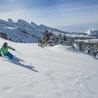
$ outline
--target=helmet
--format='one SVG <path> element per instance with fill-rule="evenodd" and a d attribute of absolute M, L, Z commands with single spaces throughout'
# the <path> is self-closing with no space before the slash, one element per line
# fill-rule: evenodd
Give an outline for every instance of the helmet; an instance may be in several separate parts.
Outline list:
<path fill-rule="evenodd" d="M 4 42 L 3 47 L 6 47 L 8 43 L 6 42 Z"/>
<path fill-rule="evenodd" d="M 4 41 L 4 45 L 7 45 L 9 43 L 5 42 Z"/>

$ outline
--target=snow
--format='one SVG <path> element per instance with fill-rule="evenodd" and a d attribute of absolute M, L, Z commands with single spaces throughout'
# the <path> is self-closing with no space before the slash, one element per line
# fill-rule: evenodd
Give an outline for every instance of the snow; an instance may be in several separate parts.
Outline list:
<path fill-rule="evenodd" d="M 74 41 L 79 42 L 92 43 L 98 43 L 98 39 L 83 39 L 81 40 L 76 40 Z"/>
<path fill-rule="evenodd" d="M 98 60 L 97 60 L 90 56 L 89 55 L 78 52 L 74 52 L 72 48 L 67 46 L 59 45 L 53 47 L 49 47 L 43 48 L 39 47 L 38 44 L 30 44 L 24 43 L 26 44 L 15 43 L 8 41 L 6 41 L 0 38 L 0 48 L 4 42 L 8 42 L 10 46 L 14 47 L 15 49 L 21 53 L 21 54 L 11 51 L 9 51 L 18 57 L 24 60 L 24 63 L 21 65 L 22 62 L 18 63 L 17 61 L 16 63 L 5 61 L 1 56 L 0 59 L 0 98 L 98 98 Z M 28 68 L 21 66 L 24 65 L 31 65 L 32 62 L 33 69 L 37 70 L 38 72 L 33 71 Z"/>
<path fill-rule="evenodd" d="M 85 33 L 90 34 L 92 33 L 90 32 L 97 31 L 97 29 L 96 29 L 87 29 L 89 30 Z"/>
<path fill-rule="evenodd" d="M 45 26 L 46 25 L 37 25 L 37 24 L 33 22 L 29 23 L 22 19 L 18 19 L 15 23 L 12 19 L 8 19 L 8 21 L 2 20 L 0 18 L 0 32 L 2 32 L 6 34 L 7 34 L 8 38 L 8 39 L 12 39 L 12 41 L 16 42 L 20 42 L 21 39 L 21 42 L 30 43 L 37 42 L 41 39 L 39 38 L 42 38 L 43 34 L 46 30 L 47 29 L 50 31 L 57 33 L 62 33 L 63 31 L 53 28 Z M 14 31 L 14 35 L 13 33 Z"/>
<path fill-rule="evenodd" d="M 25 43 L 35 42 L 39 40 L 39 39 L 42 35 L 41 31 L 39 29 L 35 28 L 35 25 L 38 26 L 35 24 L 33 25 L 21 19 L 18 19 L 17 22 L 15 22 L 11 19 L 8 19 L 8 21 L 5 21 L 0 19 L 0 32 L 2 32 L 6 34 L 7 34 L 8 38 L 8 39 L 12 39 L 12 41 L 16 42 L 20 42 L 21 39 L 21 42 L 27 42 Z"/>
<path fill-rule="evenodd" d="M 14 29 L 17 29 L 17 27 L 4 27 L 12 30 Z"/>

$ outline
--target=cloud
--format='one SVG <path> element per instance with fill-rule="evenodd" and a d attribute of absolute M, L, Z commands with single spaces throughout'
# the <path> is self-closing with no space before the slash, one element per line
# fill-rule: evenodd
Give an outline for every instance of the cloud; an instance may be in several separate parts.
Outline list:
<path fill-rule="evenodd" d="M 98 23 L 94 23 L 96 24 L 83 24 L 71 25 L 67 26 L 67 25 L 60 27 L 56 27 L 62 30 L 73 32 L 87 32 L 88 29 L 97 29 L 98 27 Z"/>
<path fill-rule="evenodd" d="M 18 20 L 16 19 L 21 18 L 30 22 L 31 21 L 33 21 L 39 24 L 43 23 L 49 26 L 56 27 L 61 27 L 67 25 L 87 24 L 93 24 L 98 22 L 97 17 L 98 17 L 98 13 L 97 8 L 98 10 L 98 5 L 97 0 L 81 0 L 63 0 L 1 0 L 0 3 L 0 18 L 2 19 L 6 19 L 11 18 L 15 20 Z"/>
<path fill-rule="evenodd" d="M 18 9 L 22 8 L 22 5 L 16 0 L 0 0 L 0 13 L 12 11 Z"/>

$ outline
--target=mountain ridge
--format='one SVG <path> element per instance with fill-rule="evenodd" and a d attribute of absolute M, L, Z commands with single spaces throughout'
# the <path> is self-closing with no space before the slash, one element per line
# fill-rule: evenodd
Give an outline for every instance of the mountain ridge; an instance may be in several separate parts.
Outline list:
<path fill-rule="evenodd" d="M 41 25 L 37 25 L 37 24 L 33 22 L 29 23 L 26 21 L 22 19 L 18 19 L 15 23 L 12 19 L 8 19 L 8 21 L 7 21 L 0 19 L 0 32 L 7 34 L 9 40 L 10 39 L 13 41 L 18 42 L 22 41 L 21 42 L 29 43 L 32 42 L 36 42 L 42 37 L 44 32 L 47 30 L 51 31 L 55 33 L 62 33 L 65 32 L 58 29 L 52 28 L 42 24 Z"/>

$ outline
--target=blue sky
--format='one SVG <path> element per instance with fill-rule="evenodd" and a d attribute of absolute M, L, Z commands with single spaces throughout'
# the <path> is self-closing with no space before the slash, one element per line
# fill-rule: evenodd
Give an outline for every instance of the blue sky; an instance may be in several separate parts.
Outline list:
<path fill-rule="evenodd" d="M 29 22 L 32 21 L 33 21 L 38 24 L 44 24 L 49 26 L 59 28 L 68 31 L 85 31 L 87 29 L 97 29 L 98 27 L 98 0 L 0 0 L 0 18 L 3 19 L 8 20 L 6 19 L 11 18 L 15 20 L 15 21 L 20 18 L 21 18 Z"/>

